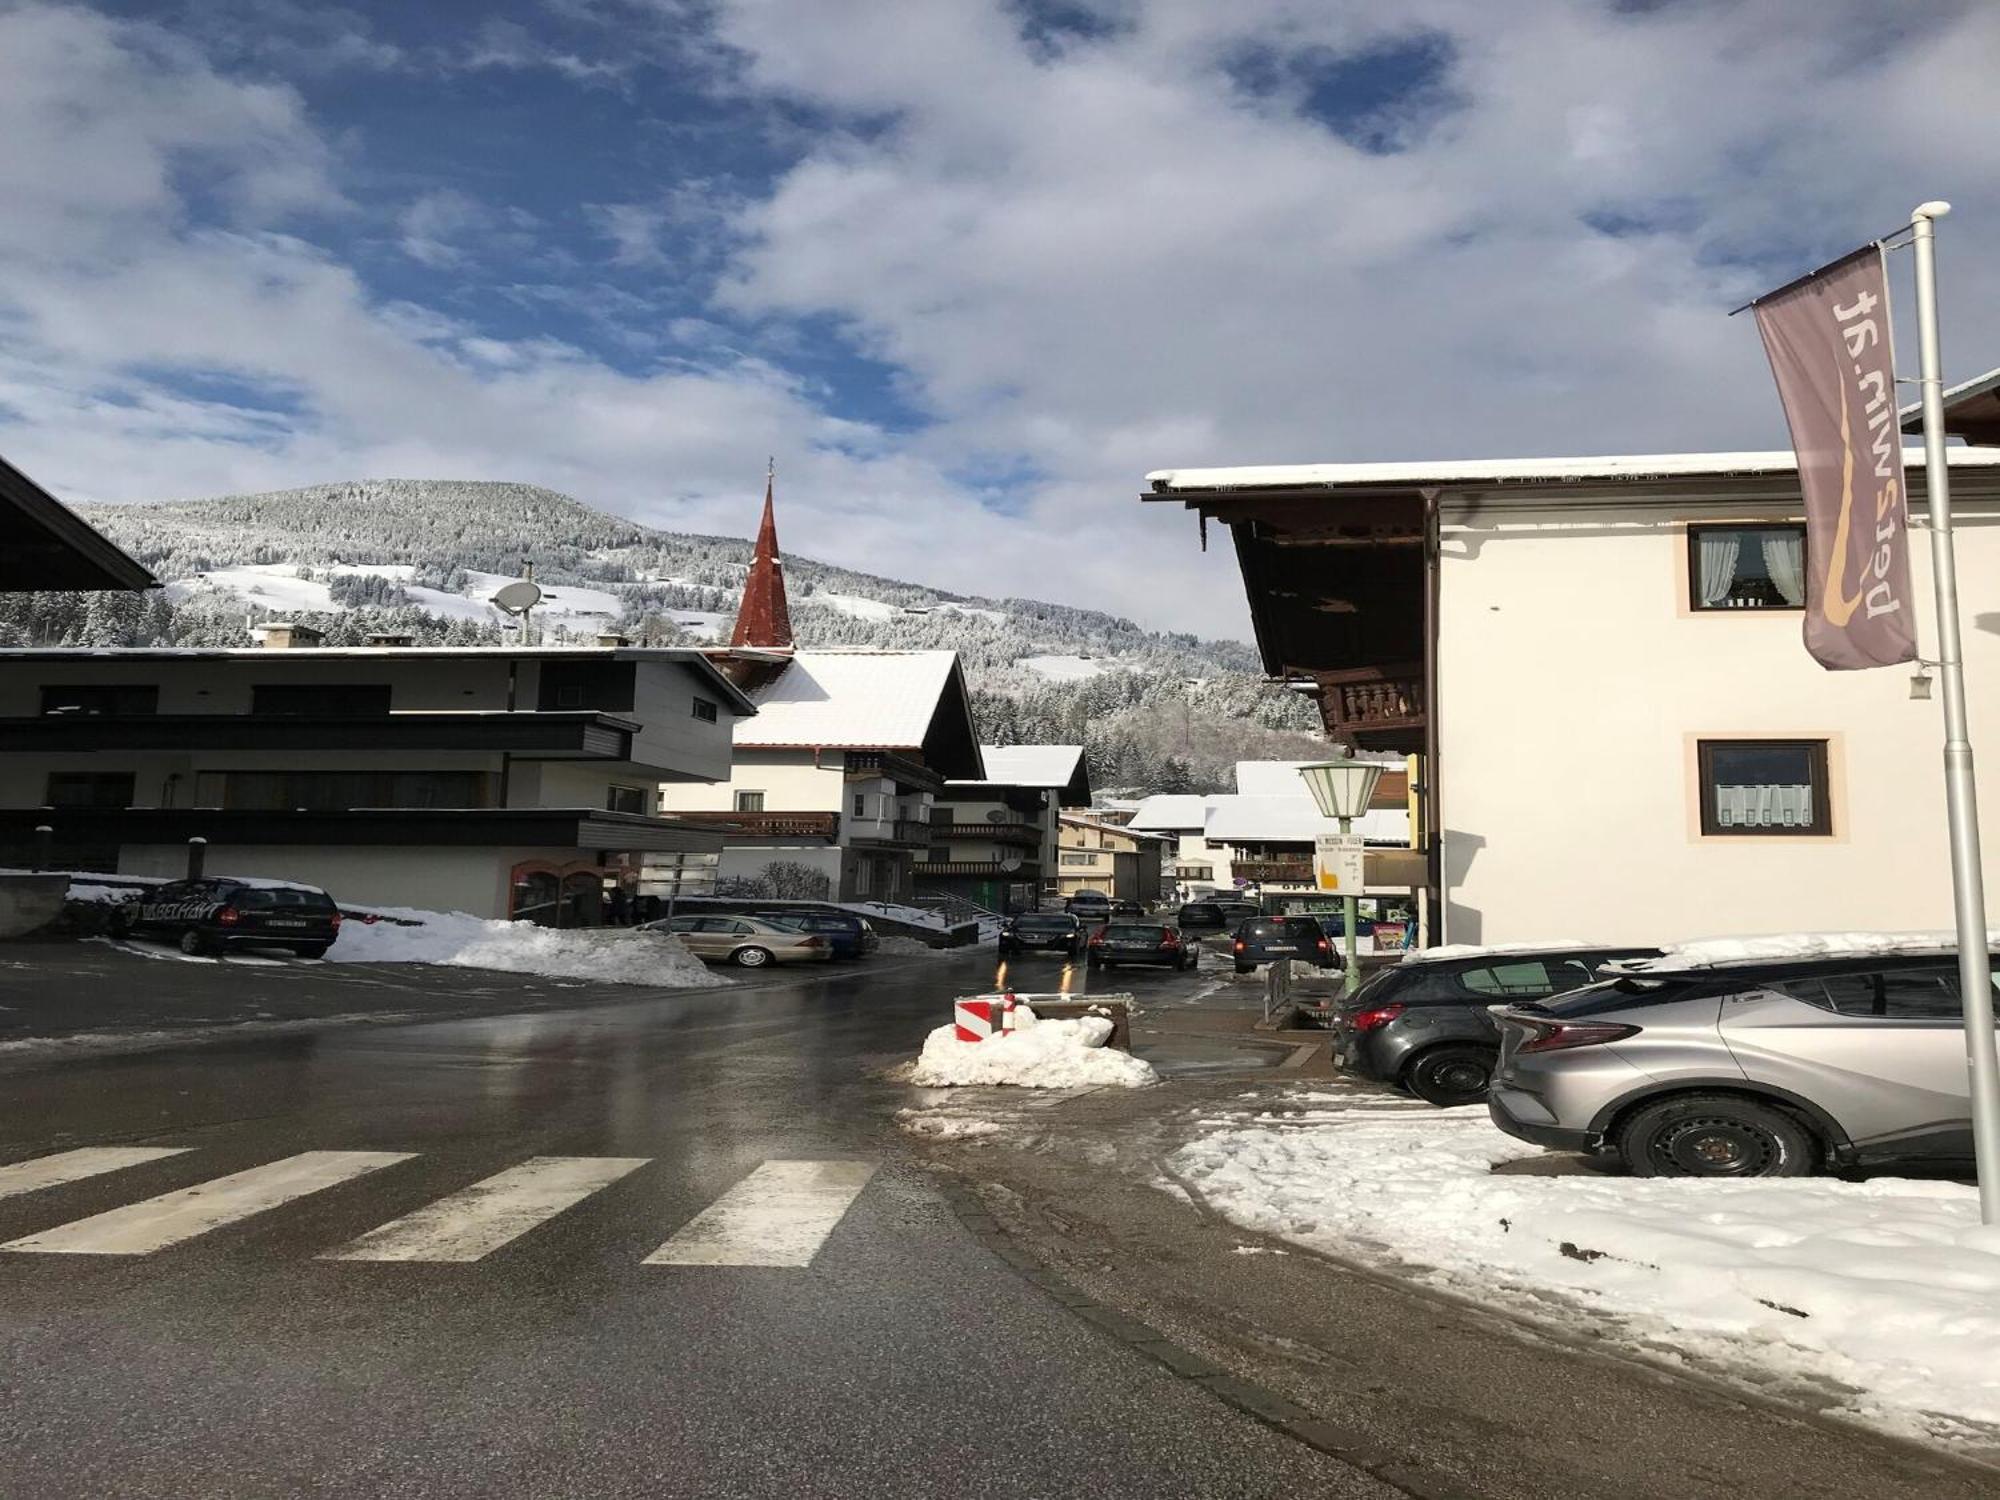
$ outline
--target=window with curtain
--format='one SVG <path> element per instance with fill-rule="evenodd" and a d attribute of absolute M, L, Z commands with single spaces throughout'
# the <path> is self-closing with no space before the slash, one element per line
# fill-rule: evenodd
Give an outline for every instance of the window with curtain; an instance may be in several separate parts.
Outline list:
<path fill-rule="evenodd" d="M 1690 526 L 1689 531 L 1690 606 L 1696 610 L 1803 609 L 1805 596 L 1805 531 L 1802 524 L 1782 524 Z"/>
<path fill-rule="evenodd" d="M 1701 740 L 1698 745 L 1702 830 L 1705 835 L 1824 836 L 1831 834 L 1826 740 Z"/>

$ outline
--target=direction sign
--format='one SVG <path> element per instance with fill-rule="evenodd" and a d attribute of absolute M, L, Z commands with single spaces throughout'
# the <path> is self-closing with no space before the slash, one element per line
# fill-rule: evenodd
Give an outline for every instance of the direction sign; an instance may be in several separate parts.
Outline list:
<path fill-rule="evenodd" d="M 1365 839 L 1359 835 L 1321 835 L 1315 840 L 1315 871 L 1317 887 L 1322 891 L 1358 895 L 1363 891 L 1365 884 Z"/>

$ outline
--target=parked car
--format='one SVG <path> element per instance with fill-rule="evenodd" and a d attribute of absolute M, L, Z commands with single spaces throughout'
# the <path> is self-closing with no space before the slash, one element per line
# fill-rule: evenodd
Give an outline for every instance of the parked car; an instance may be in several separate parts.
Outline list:
<path fill-rule="evenodd" d="M 827 937 L 834 960 L 857 960 L 877 950 L 879 939 L 871 923 L 853 913 L 806 911 L 769 910 L 749 913 L 754 917 Z"/>
<path fill-rule="evenodd" d="M 1439 1107 L 1472 1104 L 1484 1098 L 1500 1054 L 1502 1033 L 1490 1010 L 1500 1003 L 1546 999 L 1598 982 L 1598 964 L 1656 954 L 1657 950 L 1592 947 L 1507 952 L 1431 959 L 1417 953 L 1379 970 L 1337 1009 L 1333 1022 L 1335 1062 L 1352 1074 L 1398 1085 Z"/>
<path fill-rule="evenodd" d="M 338 937 L 342 915 L 332 896 L 319 888 L 280 882 L 219 876 L 164 883 L 113 910 L 108 925 L 113 936 L 146 933 L 176 937 L 181 951 L 191 955 L 218 953 L 230 945 L 284 946 L 303 958 L 321 958 Z"/>
<path fill-rule="evenodd" d="M 1110 903 L 1109 915 L 1113 919 L 1130 917 L 1134 918 L 1143 917 L 1146 913 L 1143 904 L 1135 900 L 1123 898 L 1114 898 Z"/>
<path fill-rule="evenodd" d="M 1315 919 L 1326 935 L 1337 944 L 1344 944 L 1345 934 L 1345 920 L 1343 911 L 1319 913 Z M 1376 927 L 1375 919 L 1358 914 L 1355 927 L 1357 942 L 1361 939 L 1371 937 Z"/>
<path fill-rule="evenodd" d="M 1973 1155 L 1966 1050 L 1955 956 L 1932 955 L 1747 962 L 1675 969 L 1666 960 L 1558 999 L 1500 1010 L 1504 1046 L 1488 1103 L 1494 1123 L 1508 1133 L 1546 1146 L 1614 1154 L 1639 1176 L 1798 1176 L 1833 1167 L 1912 1159 L 1960 1161 Z"/>
<path fill-rule="evenodd" d="M 1111 913 L 1111 899 L 1107 893 L 1094 890 L 1080 890 L 1065 900 L 1064 910 L 1087 920 L 1104 921 Z"/>
<path fill-rule="evenodd" d="M 1251 973 L 1257 965 L 1283 958 L 1309 963 L 1321 968 L 1339 967 L 1342 959 L 1316 919 L 1304 916 L 1288 917 L 1256 917 L 1239 923 L 1231 935 L 1231 952 L 1237 974 Z"/>
<path fill-rule="evenodd" d="M 1199 958 L 1199 946 L 1186 941 L 1177 927 L 1157 922 L 1114 922 L 1101 927 L 1090 936 L 1087 947 L 1088 963 L 1091 968 L 1108 968 L 1123 964 L 1144 964 L 1186 970 L 1197 968 Z"/>
<path fill-rule="evenodd" d="M 1002 924 L 999 936 L 999 951 L 1003 954 L 1015 954 L 1032 950 L 1053 950 L 1075 956 L 1082 951 L 1085 941 L 1085 928 L 1081 920 L 1072 913 L 1020 913 L 1008 918 Z"/>
<path fill-rule="evenodd" d="M 757 917 L 742 915 L 687 915 L 645 924 L 639 930 L 667 930 L 680 937 L 692 954 L 712 963 L 729 963 L 748 968 L 759 968 L 776 963 L 823 962 L 832 958 L 832 944 L 827 936 Z"/>

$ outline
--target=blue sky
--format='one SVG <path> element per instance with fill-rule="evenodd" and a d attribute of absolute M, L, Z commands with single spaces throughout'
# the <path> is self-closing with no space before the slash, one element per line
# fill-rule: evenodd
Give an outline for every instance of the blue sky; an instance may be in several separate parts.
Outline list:
<path fill-rule="evenodd" d="M 814 556 L 951 588 L 1105 605 L 1164 627 L 1241 634 L 1243 605 L 1226 552 L 1201 556 L 1184 516 L 1136 503 L 1146 470 L 1174 465 L 1776 446 L 1784 434 L 1752 331 L 1721 316 L 1744 297 L 1897 222 L 1922 197 L 1957 199 L 1944 247 L 1952 375 L 2000 364 L 2000 300 L 1982 254 L 1997 223 L 1991 67 L 2000 50 L 2000 7 L 1942 2 L 1892 10 L 1854 0 L 1520 0 L 1503 7 L 1466 0 L 980 0 L 917 6 L 894 0 L 348 0 L 0 0 L 0 438 L 0 450 L 66 496 L 140 501 L 374 476 L 539 482 L 661 526 L 744 533 L 753 525 L 765 454 L 778 455 L 785 542 Z"/>

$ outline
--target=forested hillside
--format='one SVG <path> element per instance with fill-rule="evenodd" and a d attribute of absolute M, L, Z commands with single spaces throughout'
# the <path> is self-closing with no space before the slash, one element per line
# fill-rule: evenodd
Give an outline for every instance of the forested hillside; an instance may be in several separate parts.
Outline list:
<path fill-rule="evenodd" d="M 602 513 L 537 486 L 457 481 L 361 481 L 275 493 L 147 505 L 82 507 L 87 518 L 171 585 L 149 598 L 44 594 L 0 599 L 0 644 L 243 644 L 248 624 L 282 614 L 323 628 L 331 644 L 357 644 L 371 631 L 397 630 L 425 643 L 499 643 L 504 619 L 485 602 L 497 578 L 519 576 L 527 563 L 553 597 L 543 622 L 552 639 L 614 626 L 653 644 L 713 639 L 731 620 L 751 548 L 747 539 L 662 532 Z M 1248 645 L 1152 631 L 1105 612 L 1033 600 L 967 597 L 787 555 L 787 576 L 798 643 L 956 649 L 966 664 L 983 733 L 994 743 L 1084 742 L 1099 789 L 1137 791 L 1226 788 L 1231 761 L 1315 754 L 1311 705 L 1264 682 Z"/>

